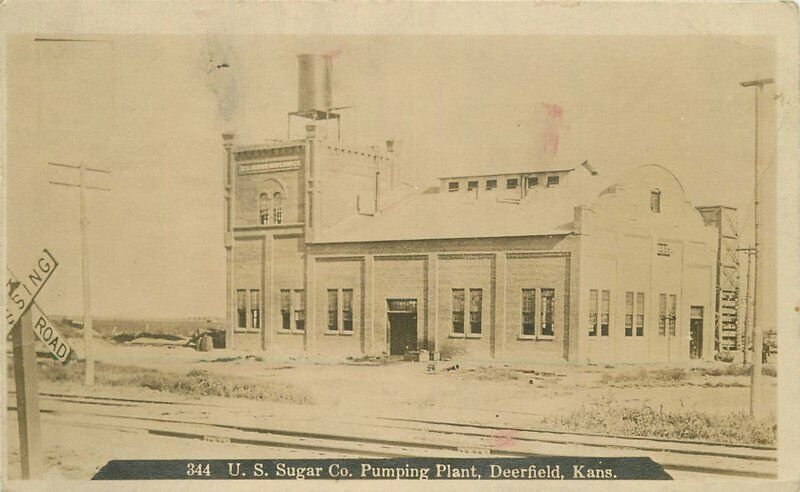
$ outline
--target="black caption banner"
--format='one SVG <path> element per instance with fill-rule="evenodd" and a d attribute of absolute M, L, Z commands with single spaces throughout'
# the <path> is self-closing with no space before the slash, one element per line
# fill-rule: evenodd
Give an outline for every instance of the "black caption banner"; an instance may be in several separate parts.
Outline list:
<path fill-rule="evenodd" d="M 469 458 L 463 459 L 429 458 L 365 459 L 224 460 L 112 460 L 96 473 L 92 480 L 184 480 L 203 479 L 329 480 L 568 480 L 672 480 L 662 467 L 647 457 L 614 458 L 565 457 L 532 457 L 528 458 Z"/>

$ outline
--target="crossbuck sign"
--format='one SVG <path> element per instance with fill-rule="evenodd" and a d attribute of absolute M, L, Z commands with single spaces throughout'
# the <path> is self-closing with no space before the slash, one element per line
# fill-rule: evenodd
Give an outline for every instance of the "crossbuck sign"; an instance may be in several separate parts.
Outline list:
<path fill-rule="evenodd" d="M 39 257 L 34 266 L 28 274 L 22 278 L 18 285 L 14 286 L 13 276 L 9 274 L 9 302 L 6 307 L 7 327 L 6 334 L 10 331 L 22 315 L 28 310 L 41 289 L 50 277 L 56 268 L 58 263 L 49 251 L 46 248 Z"/>
<path fill-rule="evenodd" d="M 54 357 L 63 362 L 67 361 L 71 351 L 64 336 L 57 330 L 34 300 L 55 269 L 59 264 L 46 248 L 39 257 L 30 272 L 19 280 L 9 269 L 8 274 L 7 290 L 9 296 L 6 311 L 9 332 L 26 310 L 31 309 L 34 330 L 37 336 L 42 340 Z"/>

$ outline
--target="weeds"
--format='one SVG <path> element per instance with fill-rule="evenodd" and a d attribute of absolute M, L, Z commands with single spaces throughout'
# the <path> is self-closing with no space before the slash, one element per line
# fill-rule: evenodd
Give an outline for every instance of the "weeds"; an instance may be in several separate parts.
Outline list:
<path fill-rule="evenodd" d="M 520 379 L 520 375 L 517 371 L 513 371 L 508 369 L 503 369 L 488 367 L 477 367 L 479 368 L 469 370 L 466 374 L 468 378 L 483 381 L 491 381 L 498 382 L 516 380 Z"/>
<path fill-rule="evenodd" d="M 733 364 L 729 364 L 721 367 L 705 368 L 699 368 L 694 370 L 705 376 L 750 376 L 752 373 L 752 365 Z M 777 368 L 773 366 L 762 366 L 762 375 L 777 377 Z"/>
<path fill-rule="evenodd" d="M 546 418 L 544 423 L 552 427 L 575 431 L 589 431 L 612 435 L 668 438 L 688 440 L 698 440 L 731 443 L 773 445 L 776 441 L 776 423 L 774 418 L 760 420 L 756 420 L 743 412 L 735 412 L 723 415 L 717 415 L 689 409 L 670 412 L 666 412 L 644 405 L 640 408 L 620 406 L 612 398 L 605 398 L 599 402 L 576 410 L 566 415 Z"/>
<path fill-rule="evenodd" d="M 249 382 L 238 380 L 230 380 L 210 373 L 204 370 L 195 369 L 184 375 L 131 366 L 120 366 L 101 363 L 96 363 L 96 384 L 115 387 L 121 386 L 136 387 L 177 394 L 198 398 L 204 396 L 215 396 L 303 404 L 312 404 L 313 400 L 310 395 L 289 384 L 270 382 Z M 40 365 L 40 374 L 47 380 L 57 382 L 79 382 L 83 380 L 84 363 L 78 363 L 67 365 Z"/>
<path fill-rule="evenodd" d="M 601 377 L 601 384 L 633 384 L 656 385 L 666 385 L 679 382 L 685 380 L 687 375 L 685 370 L 680 368 L 656 369 L 649 370 L 643 367 L 633 371 L 625 372 L 617 374 L 603 374 Z"/>

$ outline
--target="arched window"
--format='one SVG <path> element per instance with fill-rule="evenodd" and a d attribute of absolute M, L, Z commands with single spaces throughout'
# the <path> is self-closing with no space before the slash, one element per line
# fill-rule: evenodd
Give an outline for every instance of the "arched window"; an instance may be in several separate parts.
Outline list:
<path fill-rule="evenodd" d="M 661 209 L 661 191 L 657 189 L 651 190 L 650 199 L 650 204 L 651 212 L 656 213 L 660 213 Z"/>
<path fill-rule="evenodd" d="M 283 216 L 282 207 L 282 202 L 283 200 L 282 193 L 276 191 L 273 195 L 273 204 L 272 202 L 273 210 L 273 218 L 275 224 L 281 224 Z"/>
<path fill-rule="evenodd" d="M 259 223 L 263 225 L 269 224 L 269 220 L 271 204 L 271 200 L 268 193 L 262 193 L 259 198 Z"/>

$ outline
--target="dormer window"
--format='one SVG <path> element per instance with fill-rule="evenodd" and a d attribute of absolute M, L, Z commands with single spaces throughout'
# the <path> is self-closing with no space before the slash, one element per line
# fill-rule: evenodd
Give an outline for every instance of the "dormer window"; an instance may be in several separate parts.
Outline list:
<path fill-rule="evenodd" d="M 491 179 L 486 181 L 486 190 L 492 190 L 496 188 L 497 186 L 497 180 L 495 179 Z"/>
<path fill-rule="evenodd" d="M 506 188 L 509 189 L 516 189 L 518 186 L 518 181 L 520 181 L 516 178 L 510 178 L 506 180 Z"/>
<path fill-rule="evenodd" d="M 468 181 L 467 189 L 468 191 L 477 190 L 478 188 L 478 181 Z"/>
<path fill-rule="evenodd" d="M 650 198 L 650 204 L 651 212 L 656 213 L 660 213 L 661 209 L 661 194 L 660 190 L 656 189 L 651 191 Z"/>
<path fill-rule="evenodd" d="M 559 180 L 560 182 L 559 176 L 548 176 L 547 179 L 547 187 L 554 187 L 559 185 Z"/>
<path fill-rule="evenodd" d="M 459 189 L 459 182 L 449 182 L 448 185 L 448 191 L 451 192 L 457 192 Z"/>

